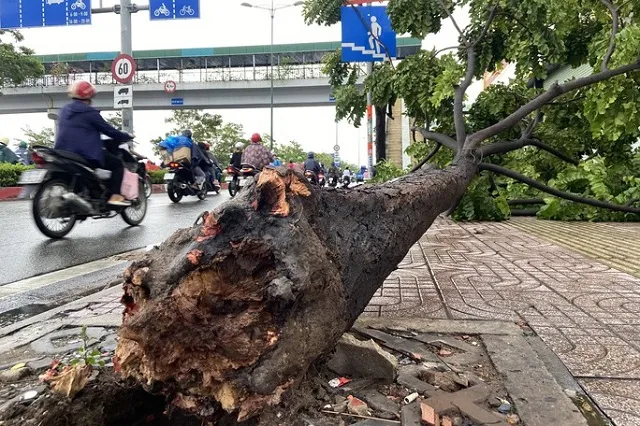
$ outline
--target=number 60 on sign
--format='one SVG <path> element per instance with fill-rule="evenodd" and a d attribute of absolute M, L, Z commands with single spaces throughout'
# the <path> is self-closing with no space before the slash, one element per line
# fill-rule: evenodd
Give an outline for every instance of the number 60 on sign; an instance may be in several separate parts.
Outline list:
<path fill-rule="evenodd" d="M 114 60 L 112 64 L 112 75 L 114 79 L 118 82 L 123 84 L 128 83 L 132 80 L 135 74 L 136 68 L 136 64 L 134 59 L 130 55 L 124 54 L 119 54 Z"/>

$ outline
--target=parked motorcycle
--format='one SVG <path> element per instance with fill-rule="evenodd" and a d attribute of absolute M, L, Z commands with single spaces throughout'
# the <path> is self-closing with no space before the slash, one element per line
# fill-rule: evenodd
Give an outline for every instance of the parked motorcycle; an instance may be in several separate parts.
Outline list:
<path fill-rule="evenodd" d="M 227 176 L 226 181 L 228 184 L 228 189 L 229 193 L 232 198 L 246 185 L 246 180 L 250 177 L 256 176 L 259 172 L 255 167 L 249 164 L 242 164 L 240 169 L 233 166 L 228 166 L 226 170 L 228 175 Z"/>
<path fill-rule="evenodd" d="M 177 162 L 171 162 L 165 167 L 169 170 L 164 176 L 164 180 L 167 185 L 167 193 L 171 201 L 178 204 L 184 196 L 196 196 L 201 200 L 206 199 L 208 192 L 215 190 L 209 180 L 205 179 L 204 185 L 199 189 L 194 188 L 195 181 L 190 162 L 186 160 L 182 160 Z"/>
<path fill-rule="evenodd" d="M 23 188 L 20 198 L 27 198 L 33 195 L 32 214 L 37 227 L 47 237 L 56 239 L 63 238 L 72 230 L 78 220 L 83 221 L 89 218 L 98 219 L 108 219 L 120 215 L 128 225 L 137 226 L 143 221 L 147 210 L 147 199 L 144 195 L 144 172 L 135 161 L 127 161 L 133 158 L 124 151 L 118 150 L 126 169 L 138 175 L 139 187 L 139 195 L 130 206 L 112 206 L 106 203 L 110 195 L 105 185 L 112 172 L 100 169 L 94 169 L 82 156 L 41 146 L 34 146 L 33 161 L 37 168 L 23 172 L 18 182 Z"/>

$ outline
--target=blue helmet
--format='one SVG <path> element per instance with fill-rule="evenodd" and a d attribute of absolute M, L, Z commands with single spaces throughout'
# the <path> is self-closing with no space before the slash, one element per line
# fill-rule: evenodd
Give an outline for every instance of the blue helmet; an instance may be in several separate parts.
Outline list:
<path fill-rule="evenodd" d="M 313 159 L 314 157 L 314 152 L 310 152 L 309 151 L 308 156 L 309 159 Z"/>

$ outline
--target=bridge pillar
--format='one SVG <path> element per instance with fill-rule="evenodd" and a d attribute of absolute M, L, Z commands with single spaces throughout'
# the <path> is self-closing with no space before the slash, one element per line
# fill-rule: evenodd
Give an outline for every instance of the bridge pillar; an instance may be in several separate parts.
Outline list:
<path fill-rule="evenodd" d="M 58 123 L 59 109 L 55 108 L 49 108 L 47 111 L 47 117 L 52 120 L 53 120 L 53 128 L 54 136 L 56 136 L 58 131 Z"/>

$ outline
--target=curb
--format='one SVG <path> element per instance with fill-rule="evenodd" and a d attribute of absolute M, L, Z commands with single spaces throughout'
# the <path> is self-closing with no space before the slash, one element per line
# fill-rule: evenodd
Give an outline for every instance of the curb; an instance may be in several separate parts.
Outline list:
<path fill-rule="evenodd" d="M 22 189 L 22 187 L 6 187 L 4 188 L 0 188 L 0 201 L 11 200 L 17 199 L 17 198 L 20 193 Z"/>
<path fill-rule="evenodd" d="M 20 193 L 23 187 L 0 187 L 0 201 L 15 201 Z M 162 193 L 166 193 L 166 184 L 152 184 L 152 193 L 155 194 Z M 221 190 L 228 190 L 228 184 L 226 183 L 221 183 Z"/>

